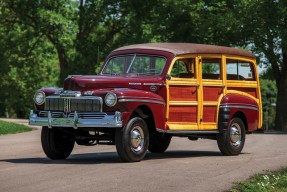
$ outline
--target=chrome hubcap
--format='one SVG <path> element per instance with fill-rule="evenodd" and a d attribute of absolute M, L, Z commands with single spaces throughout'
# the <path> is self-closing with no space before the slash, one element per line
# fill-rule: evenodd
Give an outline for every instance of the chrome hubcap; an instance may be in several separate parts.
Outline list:
<path fill-rule="evenodd" d="M 230 140 L 232 145 L 236 147 L 238 147 L 241 143 L 241 130 L 239 124 L 235 123 L 231 125 L 230 132 Z"/>
<path fill-rule="evenodd" d="M 140 151 L 140 149 L 141 151 L 144 145 L 144 134 L 142 128 L 140 126 L 136 126 L 131 130 L 130 134 L 131 142 L 131 149 L 136 152 Z"/>

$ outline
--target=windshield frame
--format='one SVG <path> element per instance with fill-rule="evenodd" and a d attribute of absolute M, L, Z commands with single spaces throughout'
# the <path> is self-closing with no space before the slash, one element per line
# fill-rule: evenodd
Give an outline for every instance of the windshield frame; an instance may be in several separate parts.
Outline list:
<path fill-rule="evenodd" d="M 161 55 L 148 54 L 138 53 L 131 53 L 129 54 L 125 54 L 115 55 L 111 57 L 107 60 L 103 66 L 103 67 L 100 73 L 102 75 L 111 75 L 115 76 L 130 75 L 135 75 L 140 76 L 138 75 L 148 76 L 152 76 L 156 77 L 157 76 L 161 76 L 164 71 L 165 67 L 166 69 L 167 61 L 168 61 L 166 57 Z M 132 67 L 135 63 L 134 61 L 135 61 L 138 56 L 144 56 L 152 58 L 162 58 L 164 61 L 164 63 L 161 69 L 161 71 L 155 74 L 149 73 L 131 73 L 130 71 Z M 132 57 L 131 61 L 128 65 L 127 69 L 123 72 L 125 73 L 109 73 L 105 72 L 105 71 L 109 65 L 108 65 L 111 60 L 115 58 L 123 57 L 127 57 L 130 56 Z"/>

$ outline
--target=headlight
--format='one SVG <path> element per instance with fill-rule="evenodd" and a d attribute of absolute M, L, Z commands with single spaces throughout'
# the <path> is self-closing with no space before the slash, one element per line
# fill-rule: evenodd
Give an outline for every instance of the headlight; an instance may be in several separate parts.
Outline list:
<path fill-rule="evenodd" d="M 36 92 L 34 96 L 34 100 L 37 105 L 42 105 L 45 101 L 45 93 L 41 91 L 37 91 L 39 92 Z"/>
<path fill-rule="evenodd" d="M 110 92 L 106 94 L 105 99 L 105 104 L 110 107 L 114 106 L 117 102 L 117 97 L 115 93 Z"/>

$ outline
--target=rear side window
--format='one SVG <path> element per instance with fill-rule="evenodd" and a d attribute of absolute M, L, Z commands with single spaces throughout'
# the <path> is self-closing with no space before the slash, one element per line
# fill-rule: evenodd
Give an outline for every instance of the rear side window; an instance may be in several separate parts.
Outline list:
<path fill-rule="evenodd" d="M 227 80 L 241 80 L 254 81 L 255 79 L 254 69 L 252 63 L 244 61 L 237 60 L 227 59 L 226 63 L 227 65 Z"/>
<path fill-rule="evenodd" d="M 221 59 L 214 58 L 216 59 L 211 58 L 209 59 L 203 59 L 202 62 L 202 78 L 205 79 L 212 79 L 217 80 L 221 79 Z"/>

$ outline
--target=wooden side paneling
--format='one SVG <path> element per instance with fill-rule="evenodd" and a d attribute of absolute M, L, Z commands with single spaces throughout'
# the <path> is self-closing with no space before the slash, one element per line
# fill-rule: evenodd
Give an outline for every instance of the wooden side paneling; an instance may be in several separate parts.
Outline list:
<path fill-rule="evenodd" d="M 182 86 L 171 86 L 169 87 L 170 95 L 170 101 L 197 101 L 197 89 L 196 87 Z"/>
<path fill-rule="evenodd" d="M 204 85 L 203 90 L 203 101 L 218 101 L 218 99 L 221 93 L 222 94 L 223 92 L 223 88 L 219 87 L 205 87 Z"/>
<path fill-rule="evenodd" d="M 204 106 L 203 109 L 203 120 L 201 121 L 206 122 L 216 122 L 216 115 L 217 109 L 216 111 L 217 107 L 215 106 Z"/>
<path fill-rule="evenodd" d="M 169 122 L 196 122 L 197 116 L 197 106 L 170 106 L 169 111 Z"/>

